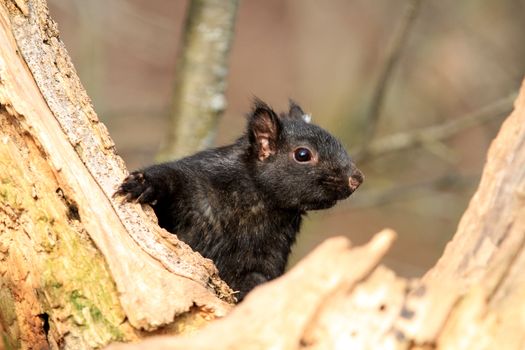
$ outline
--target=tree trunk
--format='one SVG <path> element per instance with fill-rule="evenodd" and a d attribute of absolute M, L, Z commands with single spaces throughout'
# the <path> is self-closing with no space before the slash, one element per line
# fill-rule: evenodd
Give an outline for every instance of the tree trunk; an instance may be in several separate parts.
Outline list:
<path fill-rule="evenodd" d="M 239 0 L 192 0 L 189 5 L 181 48 L 178 59 L 173 97 L 167 141 L 159 155 L 159 160 L 170 160 L 183 157 L 213 146 L 215 139 L 216 130 L 219 119 L 226 107 L 225 93 L 229 53 L 234 34 L 235 21 Z"/>
<path fill-rule="evenodd" d="M 8 348 L 42 348 L 92 349 L 116 340 L 127 341 L 136 339 L 162 327 L 168 332 L 183 332 L 227 312 L 233 299 L 231 290 L 220 279 L 212 262 L 191 251 L 189 247 L 158 227 L 152 219 L 152 214 L 145 214 L 138 205 L 122 204 L 111 197 L 126 171 L 103 124 L 99 122 L 88 98 L 80 83 L 43 0 L 18 1 L 2 0 L 0 5 L 0 194 L 0 316 L 2 335 Z"/>

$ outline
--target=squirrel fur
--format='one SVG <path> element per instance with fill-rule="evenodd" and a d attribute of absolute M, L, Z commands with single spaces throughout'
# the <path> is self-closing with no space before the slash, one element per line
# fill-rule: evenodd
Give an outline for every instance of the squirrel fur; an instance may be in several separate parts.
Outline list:
<path fill-rule="evenodd" d="M 300 229 L 302 217 L 307 211 L 330 208 L 339 200 L 347 198 L 363 181 L 363 175 L 356 167 L 339 141 L 323 129 L 305 121 L 305 112 L 291 100 L 289 111 L 278 116 L 265 102 L 255 98 L 253 109 L 248 117 L 246 133 L 231 145 L 207 150 L 179 160 L 155 165 L 131 173 L 123 182 L 116 193 L 127 200 L 152 205 L 160 226 L 171 232 L 204 256 L 213 260 L 219 271 L 220 277 L 238 292 L 237 300 L 242 300 L 247 293 L 256 286 L 283 274 L 291 248 Z"/>

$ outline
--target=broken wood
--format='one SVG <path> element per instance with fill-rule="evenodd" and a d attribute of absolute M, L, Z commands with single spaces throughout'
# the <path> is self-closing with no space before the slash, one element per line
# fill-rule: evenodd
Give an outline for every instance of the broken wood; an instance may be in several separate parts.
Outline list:
<path fill-rule="evenodd" d="M 204 329 L 189 337 L 155 337 L 138 344 L 113 345 L 107 348 L 113 350 L 159 349 L 260 349 L 294 349 L 307 342 L 303 338 L 305 328 L 309 327 L 312 319 L 318 317 L 324 302 L 331 299 L 338 290 L 349 291 L 373 271 L 389 248 L 395 236 L 392 230 L 385 230 L 377 235 L 368 245 L 351 249 L 350 241 L 341 237 L 329 239 L 282 277 L 258 287 L 246 297 L 244 301 L 225 318 L 214 322 Z"/>

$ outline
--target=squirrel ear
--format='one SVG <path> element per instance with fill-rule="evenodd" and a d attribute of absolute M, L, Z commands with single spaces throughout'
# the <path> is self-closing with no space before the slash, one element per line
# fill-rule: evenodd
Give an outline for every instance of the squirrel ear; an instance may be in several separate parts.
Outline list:
<path fill-rule="evenodd" d="M 311 119 L 310 115 L 305 113 L 299 105 L 294 101 L 290 99 L 289 102 L 289 112 L 288 114 L 290 118 L 302 119 L 303 120 L 307 123 L 309 123 Z"/>
<path fill-rule="evenodd" d="M 278 140 L 281 130 L 281 122 L 275 112 L 264 102 L 256 98 L 254 102 L 254 107 L 249 120 L 248 130 L 250 141 L 255 148 L 257 152 L 258 159 L 262 161 L 271 155 L 276 153 Z"/>
<path fill-rule="evenodd" d="M 301 117 L 305 114 L 301 107 L 294 101 L 291 99 L 289 99 L 289 116 L 293 118 L 303 118 Z"/>

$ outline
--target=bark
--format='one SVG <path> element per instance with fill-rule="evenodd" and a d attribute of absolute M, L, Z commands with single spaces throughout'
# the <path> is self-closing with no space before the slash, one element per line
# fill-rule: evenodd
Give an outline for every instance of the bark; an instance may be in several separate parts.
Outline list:
<path fill-rule="evenodd" d="M 219 119 L 226 107 L 225 93 L 228 68 L 227 63 L 234 33 L 235 21 L 239 0 L 195 0 L 190 2 L 185 27 L 182 47 L 179 53 L 175 81 L 172 109 L 170 115 L 168 138 L 159 159 L 164 160 L 183 157 L 213 146 L 217 124 Z"/>
<path fill-rule="evenodd" d="M 8 348 L 45 348 L 92 349 L 116 340 L 127 341 L 139 338 L 161 327 L 170 332 L 184 332 L 227 312 L 233 299 L 232 292 L 220 279 L 212 262 L 191 251 L 189 247 L 157 226 L 151 213 L 147 214 L 137 205 L 119 203 L 112 196 L 118 184 L 127 174 L 124 164 L 118 155 L 104 125 L 100 123 L 84 90 L 81 85 L 43 0 L 17 1 L 3 0 L 0 4 L 0 202 L 0 319 L 4 341 Z"/>

